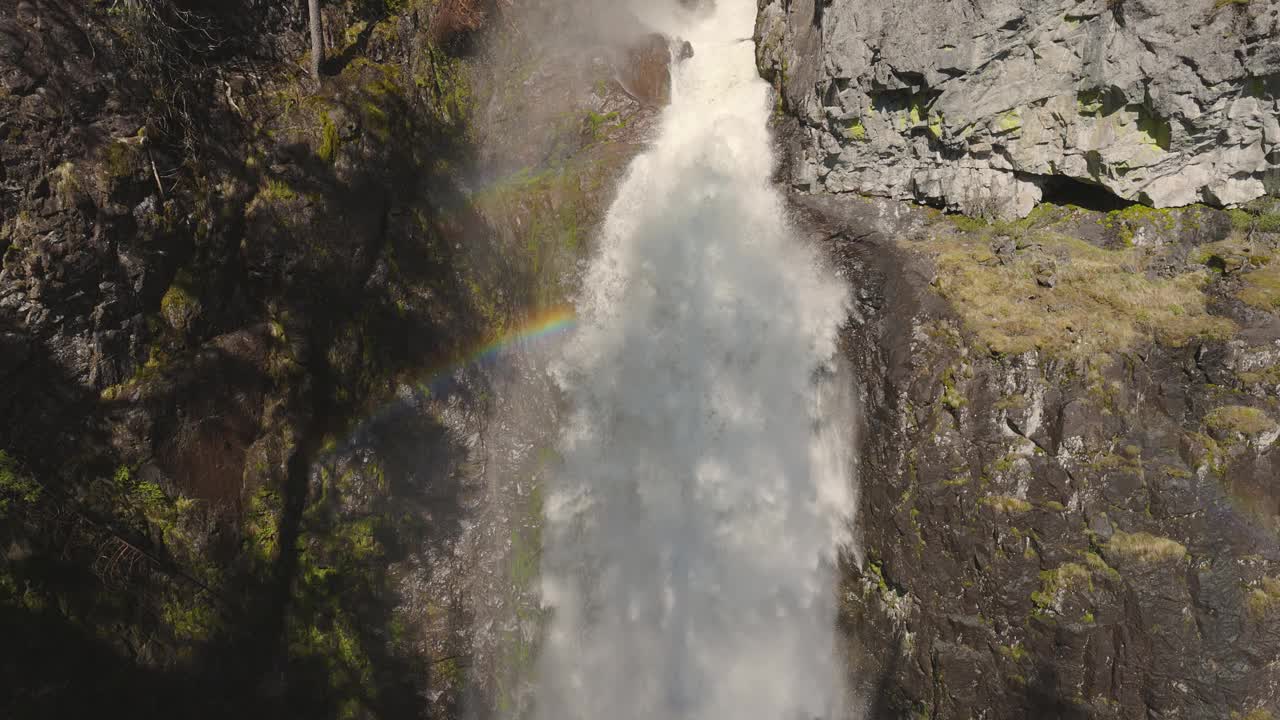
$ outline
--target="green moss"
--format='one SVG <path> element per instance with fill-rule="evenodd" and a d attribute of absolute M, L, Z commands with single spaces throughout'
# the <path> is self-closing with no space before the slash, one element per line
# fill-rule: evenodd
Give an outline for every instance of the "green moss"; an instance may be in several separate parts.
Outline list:
<path fill-rule="evenodd" d="M 292 660 L 312 663 L 326 671 L 329 683 L 328 693 L 341 699 L 337 713 L 338 718 L 368 717 L 370 710 L 366 704 L 374 689 L 373 682 L 372 664 L 358 634 L 349 619 L 342 615 L 305 618 L 293 613 L 289 619 L 289 650 Z M 317 692 L 325 692 L 321 687 Z"/>
<path fill-rule="evenodd" d="M 1230 208 L 1226 212 L 1233 228 L 1238 231 L 1247 232 L 1254 228 L 1256 221 L 1255 215 L 1241 208 Z"/>
<path fill-rule="evenodd" d="M 1002 474 L 1007 473 L 1013 470 L 1016 465 L 1017 455 L 1013 453 L 1006 453 L 992 463 L 990 469 L 993 473 Z"/>
<path fill-rule="evenodd" d="M 462 123 L 471 115 L 473 94 L 466 67 L 461 59 L 453 57 L 433 47 L 429 50 L 437 90 L 436 105 L 442 111 L 445 119 L 455 123 Z"/>
<path fill-rule="evenodd" d="M 15 460 L 2 450 L 0 450 L 0 518 L 4 518 L 15 508 L 34 504 L 40 500 L 42 493 L 42 487 L 26 474 L 21 472 Z"/>
<path fill-rule="evenodd" d="M 150 511 L 155 512 L 159 511 L 168 504 L 168 498 L 162 489 L 156 483 L 150 482 L 139 482 L 134 486 L 133 491 L 134 496 L 139 503 L 145 508 Z"/>
<path fill-rule="evenodd" d="M 458 687 L 462 685 L 464 678 L 463 671 L 456 659 L 452 658 L 448 658 L 438 662 L 433 666 L 436 676 L 440 678 L 444 683 L 451 687 Z"/>
<path fill-rule="evenodd" d="M 992 404 L 992 409 L 999 410 L 1017 409 L 1019 410 L 1024 409 L 1029 405 L 1025 395 L 1019 394 L 1004 397 Z"/>
<path fill-rule="evenodd" d="M 963 407 L 967 402 L 966 398 L 957 390 L 954 377 L 954 368 L 948 368 L 942 377 L 943 391 L 940 399 L 943 405 L 951 410 L 956 411 Z"/>
<path fill-rule="evenodd" d="M 1141 204 L 1134 204 L 1124 208 L 1108 212 L 1103 222 L 1104 227 L 1113 227 L 1123 224 L 1127 224 L 1133 227 L 1145 224 L 1153 226 L 1164 231 L 1172 231 L 1178 226 L 1179 214 L 1176 210 L 1164 208 L 1156 208 Z"/>
<path fill-rule="evenodd" d="M 1101 556 L 1091 551 L 1087 551 L 1082 554 L 1086 565 L 1092 573 L 1113 582 L 1119 582 L 1121 579 L 1119 572 L 1110 566 Z"/>
<path fill-rule="evenodd" d="M 1247 387 L 1280 385 L 1280 364 L 1261 368 L 1250 371 L 1243 371 L 1238 373 L 1239 380 Z"/>
<path fill-rule="evenodd" d="M 279 524 L 283 508 L 283 501 L 278 493 L 264 486 L 257 489 L 249 500 L 244 522 L 244 544 L 250 558 L 260 566 L 264 567 L 273 562 L 279 551 Z"/>
<path fill-rule="evenodd" d="M 590 163 L 572 163 L 559 167 L 540 169 L 527 168 L 492 183 L 472 196 L 473 205 L 496 227 L 507 229 L 509 255 L 520 258 L 518 265 L 525 273 L 520 279 L 481 272 L 472 273 L 466 281 L 481 314 L 488 319 L 492 334 L 502 333 L 509 321 L 512 285 L 523 285 L 530 297 L 524 303 L 537 308 L 553 307 L 564 303 L 570 289 L 568 278 L 577 262 L 587 251 L 585 241 L 588 229 L 597 219 L 598 195 L 605 180 L 617 167 L 611 154 L 604 159 Z"/>
<path fill-rule="evenodd" d="M 543 502 L 541 487 L 536 485 L 526 500 L 520 527 L 512 532 L 508 564 L 507 607 L 514 616 L 514 628 L 500 632 L 498 682 L 500 715 L 507 716 L 515 709 L 518 691 L 530 680 L 540 630 L 531 641 L 521 628 L 532 624 L 540 629 L 547 616 L 539 606 L 535 593 L 530 592 L 536 583 L 541 561 L 541 523 Z"/>
<path fill-rule="evenodd" d="M 1261 587 L 1250 589 L 1245 596 L 1246 609 L 1249 617 L 1256 621 L 1262 621 L 1280 605 L 1280 582 L 1272 578 L 1264 578 L 1266 584 Z"/>
<path fill-rule="evenodd" d="M 121 178 L 131 176 L 137 170 L 139 163 L 137 151 L 132 145 L 118 141 L 113 141 L 104 147 L 101 154 L 102 167 L 110 178 Z"/>
<path fill-rule="evenodd" d="M 928 130 L 933 137 L 940 140 L 943 136 L 944 132 L 944 117 L 942 113 L 938 113 L 930 115 L 928 126 Z"/>
<path fill-rule="evenodd" d="M 1254 437 L 1276 429 L 1276 423 L 1262 410 L 1247 406 L 1231 405 L 1217 408 L 1209 412 L 1205 417 L 1204 423 L 1208 428 L 1221 434 L 1237 434 L 1249 437 Z"/>
<path fill-rule="evenodd" d="M 611 129 L 625 127 L 625 120 L 621 120 L 618 112 L 614 111 L 604 114 L 588 111 L 585 122 L 587 132 L 592 139 L 597 140 L 605 138 Z"/>
<path fill-rule="evenodd" d="M 1193 258 L 1213 271 L 1239 278 L 1238 299 L 1265 312 L 1280 312 L 1280 257 L 1274 244 L 1256 236 L 1257 232 L 1266 232 L 1273 218 L 1276 226 L 1272 232 L 1280 232 L 1280 215 L 1260 214 L 1237 209 L 1228 211 L 1236 233 L 1229 239 L 1200 246 Z"/>
<path fill-rule="evenodd" d="M 1280 311 L 1280 263 L 1269 263 L 1265 267 L 1245 273 L 1242 278 L 1242 287 L 1238 293 L 1239 299 L 1248 304 L 1264 311 L 1273 312 Z"/>
<path fill-rule="evenodd" d="M 198 601 L 190 604 L 171 598 L 162 606 L 162 618 L 171 629 L 177 639 L 184 642 L 196 642 L 208 640 L 217 626 L 217 615 L 211 607 Z"/>
<path fill-rule="evenodd" d="M 1092 575 L 1085 566 L 1075 563 L 1067 563 L 1053 569 L 1040 572 L 1041 586 L 1040 590 L 1033 592 L 1031 598 L 1034 605 L 1041 610 L 1047 610 L 1057 605 L 1066 592 L 1091 592 L 1093 588 Z"/>
<path fill-rule="evenodd" d="M 1161 117 L 1146 105 L 1139 106 L 1137 123 L 1138 131 L 1144 142 L 1163 151 L 1168 151 L 1171 146 L 1171 135 L 1172 127 L 1169 121 Z"/>
<path fill-rule="evenodd" d="M 340 553 L 357 562 L 371 560 L 382 555 L 382 549 L 375 537 L 376 519 L 371 517 L 366 517 L 354 521 L 340 524 L 335 534 L 336 538 L 344 547 L 339 549 Z"/>
<path fill-rule="evenodd" d="M 1123 106 L 1122 102 L 1117 100 L 1109 89 L 1090 89 L 1077 93 L 1077 112 L 1081 115 L 1098 117 L 1110 115 Z"/>
<path fill-rule="evenodd" d="M 1001 655 L 1015 662 L 1021 662 L 1028 657 L 1028 653 L 1023 645 L 1019 642 L 1009 646 L 1001 645 L 998 648 Z"/>
<path fill-rule="evenodd" d="M 883 574 L 882 568 L 880 563 L 876 561 L 868 561 L 866 566 L 871 575 L 874 580 L 877 587 L 883 595 L 891 592 Z"/>
<path fill-rule="evenodd" d="M 199 312 L 200 304 L 193 291 L 194 283 L 189 273 L 184 271 L 178 273 L 174 281 L 166 291 L 161 301 L 161 313 L 167 323 L 177 331 L 186 331 L 195 315 Z"/>
<path fill-rule="evenodd" d="M 285 202 L 293 200 L 298 197 L 297 193 L 285 183 L 281 180 L 272 178 L 266 181 L 265 185 L 260 191 L 257 197 L 270 202 Z"/>
<path fill-rule="evenodd" d="M 937 289 L 959 311 L 969 329 L 996 354 L 1018 354 L 1038 350 L 1055 357 L 1083 360 L 1111 355 L 1152 339 L 1178 347 L 1198 338 L 1221 339 L 1231 336 L 1237 327 L 1230 320 L 1209 314 L 1203 287 L 1209 279 L 1208 273 L 1199 270 L 1168 277 L 1145 273 L 1145 266 L 1152 261 L 1139 249 L 1105 250 L 1070 236 L 1041 230 L 1029 231 L 1025 241 L 1038 249 L 1016 254 L 1011 261 L 999 262 L 991 249 L 991 227 L 979 227 L 978 231 L 936 237 L 931 244 L 938 268 Z M 1040 287 L 1036 268 L 1049 257 L 1056 267 L 1054 288 Z"/>
<path fill-rule="evenodd" d="M 855 119 L 844 131 L 845 138 L 854 141 L 863 142 L 867 140 L 867 130 L 861 119 Z"/>
<path fill-rule="evenodd" d="M 1260 621 L 1272 612 L 1280 608 L 1280 579 L 1267 576 L 1258 581 L 1258 587 L 1252 588 L 1245 597 L 1245 606 L 1251 618 Z"/>
<path fill-rule="evenodd" d="M 1196 467 L 1204 467 L 1213 472 L 1220 474 L 1226 469 L 1226 457 L 1220 445 L 1211 437 L 1202 433 L 1188 433 L 1184 437 L 1194 463 Z"/>
<path fill-rule="evenodd" d="M 990 223 L 988 219 L 960 214 L 951 214 L 947 216 L 958 230 L 967 233 L 979 233 L 990 227 Z"/>
<path fill-rule="evenodd" d="M 1007 133 L 1019 130 L 1022 126 L 1022 113 L 1020 108 L 1015 108 L 999 115 L 996 122 L 999 133 Z"/>
<path fill-rule="evenodd" d="M 332 162 L 335 158 L 340 145 L 340 138 L 336 127 L 328 112 L 322 110 L 320 114 L 321 134 L 318 156 L 326 162 Z"/>
<path fill-rule="evenodd" d="M 921 124 L 922 116 L 922 110 L 919 102 L 913 99 L 913 101 L 909 107 L 908 112 L 909 125 L 913 127 Z"/>
<path fill-rule="evenodd" d="M 81 191 L 81 180 L 79 172 L 72 162 L 64 162 L 56 168 L 52 174 L 54 181 L 54 191 L 59 199 L 64 203 L 68 202 Z"/>
<path fill-rule="evenodd" d="M 1030 511 L 1033 507 L 1029 502 L 1015 497 L 999 495 L 988 495 L 979 501 L 996 511 L 1006 514 L 1020 514 Z"/>

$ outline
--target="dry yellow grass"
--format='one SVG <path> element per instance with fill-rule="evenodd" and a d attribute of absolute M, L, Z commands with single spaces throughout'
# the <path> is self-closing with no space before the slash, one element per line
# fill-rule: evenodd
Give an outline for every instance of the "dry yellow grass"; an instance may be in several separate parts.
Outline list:
<path fill-rule="evenodd" d="M 1270 263 L 1266 267 L 1244 274 L 1242 278 L 1243 286 L 1237 296 L 1243 301 L 1260 309 L 1273 312 L 1280 311 L 1280 263 Z"/>
<path fill-rule="evenodd" d="M 1027 512 L 1031 510 L 1032 506 L 1029 502 L 1015 497 L 998 495 L 992 495 L 981 498 L 981 502 L 991 508 L 1007 514 L 1018 514 Z"/>
<path fill-rule="evenodd" d="M 1251 589 L 1246 595 L 1246 608 L 1250 616 L 1255 620 L 1261 620 L 1280 605 L 1280 580 L 1272 577 L 1263 577 L 1259 587 Z"/>
<path fill-rule="evenodd" d="M 1222 272 L 1238 274 L 1240 285 L 1236 295 L 1241 301 L 1263 310 L 1272 312 L 1280 310 L 1280 259 L 1273 240 L 1257 238 L 1250 239 L 1244 235 L 1238 234 L 1226 240 L 1202 246 L 1197 251 L 1195 258 L 1198 262 Z"/>
<path fill-rule="evenodd" d="M 1104 250 L 1077 239 L 1041 230 L 1022 241 L 1039 247 L 1019 251 L 1002 263 L 993 253 L 986 233 L 949 233 L 933 239 L 928 246 L 938 265 L 938 289 L 963 316 L 966 326 L 993 351 L 1008 355 L 1038 350 L 1055 357 L 1087 359 L 1155 340 L 1178 347 L 1198 337 L 1228 337 L 1237 329 L 1232 321 L 1208 314 L 1203 286 L 1212 277 L 1207 267 L 1166 279 L 1147 276 L 1146 257 L 1142 249 Z M 1035 278 L 1047 267 L 1054 267 L 1054 287 L 1040 287 Z"/>
<path fill-rule="evenodd" d="M 1247 436 L 1255 436 L 1276 429 L 1276 422 L 1260 409 L 1246 406 L 1232 405 L 1217 408 L 1209 412 L 1205 417 L 1205 424 L 1210 428 L 1219 432 L 1236 433 Z"/>
<path fill-rule="evenodd" d="M 1183 559 L 1187 553 L 1185 546 L 1169 538 L 1154 535 L 1144 532 L 1132 533 L 1116 531 L 1107 545 L 1108 549 L 1117 555 L 1136 560 L 1145 564 L 1151 564 Z"/>

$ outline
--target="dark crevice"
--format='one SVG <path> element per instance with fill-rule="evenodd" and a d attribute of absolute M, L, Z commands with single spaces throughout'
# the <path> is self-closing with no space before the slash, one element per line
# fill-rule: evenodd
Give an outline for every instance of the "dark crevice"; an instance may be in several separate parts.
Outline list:
<path fill-rule="evenodd" d="M 1093 211 L 1106 212 L 1123 209 L 1138 204 L 1116 195 L 1103 185 L 1067 176 L 1054 175 L 1050 176 L 1030 176 L 1040 184 L 1043 193 L 1042 202 L 1058 205 L 1071 205 Z"/>

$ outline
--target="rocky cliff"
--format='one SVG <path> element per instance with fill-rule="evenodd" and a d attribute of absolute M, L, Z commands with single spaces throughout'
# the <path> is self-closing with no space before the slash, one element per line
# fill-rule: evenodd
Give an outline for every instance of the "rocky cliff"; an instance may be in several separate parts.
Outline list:
<path fill-rule="evenodd" d="M 306 4 L 22 1 L 0 7 L 0 408 L 0 650 L 0 716 L 61 717 L 101 712 L 138 717 L 409 717 L 457 715 L 464 700 L 483 713 L 515 714 L 531 652 L 524 625 L 537 557 L 538 496 L 529 481 L 550 464 L 554 419 L 526 420 L 526 434 L 484 420 L 547 409 L 505 410 L 528 396 L 508 390 L 524 369 L 476 362 L 482 351 L 563 300 L 612 187 L 660 102 L 667 66 L 633 36 L 604 40 L 562 3 L 352 2 L 323 4 L 326 61 L 321 83 L 306 75 Z M 561 31 L 561 46 L 541 42 L 550 26 Z"/>
<path fill-rule="evenodd" d="M 851 681 L 870 718 L 1273 718 L 1280 708 L 1280 486 L 1280 286 L 1275 283 L 1280 223 L 1212 209 L 1096 211 L 1044 205 L 1024 221 L 989 224 L 881 200 L 800 194 L 796 211 L 851 284 L 857 300 L 843 346 L 862 382 L 865 425 L 858 430 L 861 486 L 857 545 L 847 564 L 841 598 Z"/>
<path fill-rule="evenodd" d="M 811 191 L 852 192 L 914 200 L 979 215 L 1025 216 L 1041 198 L 1088 192 L 1080 183 L 1127 200 L 1164 208 L 1202 202 L 1221 206 L 1247 202 L 1280 187 L 1280 5 L 1274 0 L 1196 0 L 1174 3 L 1151 0 L 1072 0 L 963 3 L 934 0 L 907 3 L 806 0 L 762 0 L 757 33 L 760 70 L 779 88 L 782 108 L 802 121 L 792 182 Z"/>
<path fill-rule="evenodd" d="M 664 41 L 608 34 L 564 3 L 495 4 L 485 31 L 458 31 L 457 2 L 326 2 L 328 61 L 319 87 L 301 69 L 307 50 L 303 7 L 269 2 L 192 3 L 21 1 L 0 8 L 0 406 L 0 716 L 20 718 L 88 715 L 386 717 L 518 716 L 529 707 L 529 666 L 537 650 L 540 480 L 554 466 L 555 398 L 536 368 L 474 359 L 567 296 L 614 182 L 667 94 Z M 1275 4 L 1257 0 L 1164 7 L 1137 0 L 981 10 L 938 2 L 892 8 L 801 0 L 761 6 L 761 66 L 781 90 L 778 117 L 798 218 L 853 286 L 854 312 L 843 346 L 863 385 L 859 542 L 844 568 L 841 599 L 849 678 L 874 717 L 1270 718 L 1280 711 L 1280 495 L 1276 485 L 1280 405 L 1280 209 L 1265 201 L 1243 210 L 1094 210 L 1047 203 L 1021 221 L 990 222 L 856 197 L 851 190 L 929 201 L 993 216 L 1045 197 L 1097 201 L 1090 189 L 1156 204 L 1242 201 L 1265 191 L 1275 162 Z"/>
<path fill-rule="evenodd" d="M 847 561 L 841 601 L 851 681 L 868 717 L 991 718 L 1274 718 L 1280 711 L 1280 466 L 1280 282 L 1280 203 L 1265 195 L 1277 192 L 1277 5 L 1273 2 L 1225 2 L 865 3 L 764 2 L 759 7 L 757 59 L 778 92 L 776 127 L 798 219 L 850 283 L 857 299 L 844 344 L 863 389 L 865 425 L 859 429 L 860 540 Z M 899 200 L 966 212 L 954 216 Z"/>

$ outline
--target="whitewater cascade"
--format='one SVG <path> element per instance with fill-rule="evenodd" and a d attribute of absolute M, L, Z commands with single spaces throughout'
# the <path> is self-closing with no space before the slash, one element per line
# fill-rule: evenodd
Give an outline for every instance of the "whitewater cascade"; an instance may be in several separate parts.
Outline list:
<path fill-rule="evenodd" d="M 674 67 L 672 99 L 653 147 L 633 163 L 612 207 L 578 304 L 579 324 L 555 373 L 573 408 L 562 439 L 563 467 L 547 493 L 541 590 L 551 618 L 538 664 L 537 707 L 541 720 L 781 720 L 831 718 L 839 713 L 843 693 L 834 638 L 834 566 L 838 549 L 847 542 L 852 501 L 850 384 L 835 375 L 836 332 L 847 311 L 844 289 L 789 232 L 781 199 L 770 183 L 769 90 L 754 69 L 754 0 L 718 0 L 715 10 L 668 32 L 692 41 L 696 55 Z"/>

